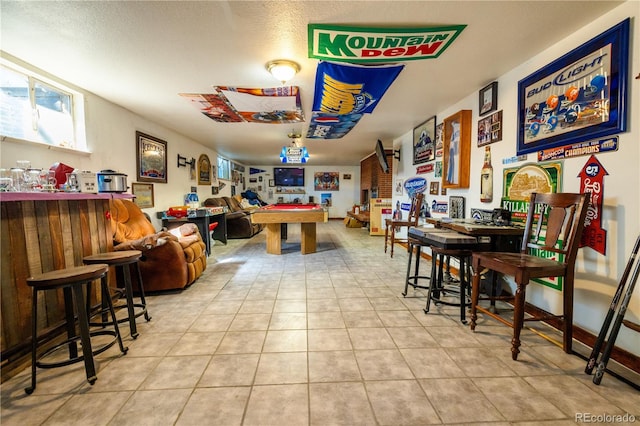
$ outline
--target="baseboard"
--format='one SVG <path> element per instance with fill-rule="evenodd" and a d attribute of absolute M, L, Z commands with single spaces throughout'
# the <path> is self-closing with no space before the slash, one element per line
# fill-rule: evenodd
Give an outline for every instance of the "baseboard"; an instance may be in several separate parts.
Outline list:
<path fill-rule="evenodd" d="M 622 366 L 640 377 L 640 356 L 636 355 L 614 345 L 610 359 L 616 362 Z M 573 324 L 573 339 L 587 346 L 591 350 L 595 344 L 596 336 L 584 329 Z M 525 313 L 534 316 L 547 316 L 551 314 L 542 309 L 528 303 L 525 303 Z M 552 318 L 543 322 L 558 330 L 561 330 L 561 321 L 556 318 Z M 616 372 L 618 377 L 620 377 L 635 387 L 640 385 L 640 381 L 625 377 L 624 372 Z M 425 253 L 421 253 L 421 257 L 431 260 L 431 256 Z M 460 273 L 457 268 L 451 266 L 451 272 L 456 274 Z"/>

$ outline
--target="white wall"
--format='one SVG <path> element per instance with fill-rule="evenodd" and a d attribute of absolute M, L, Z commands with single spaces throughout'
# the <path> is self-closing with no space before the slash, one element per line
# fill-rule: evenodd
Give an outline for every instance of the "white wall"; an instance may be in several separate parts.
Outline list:
<path fill-rule="evenodd" d="M 168 183 L 154 183 L 154 207 L 145 210 L 153 220 L 156 229 L 160 229 L 161 221 L 156 218 L 156 212 L 164 210 L 171 206 L 184 205 L 184 195 L 189 192 L 192 186 L 196 186 L 201 201 L 211 196 L 211 186 L 197 185 L 197 180 L 191 180 L 188 166 L 177 168 L 177 155 L 197 159 L 202 154 L 207 154 L 212 164 L 217 164 L 217 153 L 184 136 L 143 118 L 125 109 L 85 91 L 85 111 L 86 115 L 87 147 L 91 154 L 80 154 L 67 150 L 61 150 L 40 144 L 13 142 L 3 140 L 0 147 L 1 158 L 0 163 L 3 168 L 15 167 L 16 160 L 30 160 L 34 168 L 49 168 L 54 162 L 61 162 L 77 169 L 95 171 L 110 169 L 129 175 L 127 181 L 129 187 L 136 179 L 136 145 L 135 132 L 139 131 L 161 139 L 167 142 L 167 155 Z M 230 184 L 227 180 L 227 186 L 220 194 L 229 196 Z"/>
<path fill-rule="evenodd" d="M 293 167 L 303 167 L 305 171 L 305 181 L 304 194 L 284 194 L 276 193 L 276 187 L 269 187 L 269 180 L 274 178 L 273 173 L 274 166 L 256 165 L 250 166 L 265 172 L 250 175 L 248 167 L 245 173 L 247 187 L 255 190 L 266 203 L 274 203 L 282 196 L 284 202 L 290 202 L 299 197 L 301 202 L 308 202 L 309 196 L 313 196 L 316 203 L 321 203 L 321 194 L 331 194 L 332 205 L 329 209 L 329 218 L 345 218 L 347 210 L 351 210 L 354 204 L 359 204 L 360 196 L 360 166 L 318 166 L 304 165 L 289 165 Z M 315 191 L 314 186 L 314 174 L 321 172 L 336 172 L 340 173 L 339 191 Z M 251 184 L 249 178 L 255 178 L 259 181 Z M 345 174 L 351 175 L 351 179 L 344 179 Z M 260 185 L 263 190 L 257 190 Z"/>
<path fill-rule="evenodd" d="M 589 248 L 579 250 L 576 269 L 574 323 L 596 335 L 600 330 L 606 313 L 635 241 L 640 232 L 640 132 L 637 119 L 640 111 L 640 80 L 633 79 L 640 71 L 640 58 L 637 53 L 640 42 L 640 32 L 636 22 L 640 15 L 637 1 L 629 1 L 504 75 L 498 77 L 498 110 L 503 110 L 503 140 L 490 145 L 494 172 L 494 199 L 492 203 L 481 203 L 479 199 L 480 189 L 480 171 L 483 164 L 484 147 L 477 148 L 478 93 L 474 92 L 459 102 L 437 113 L 437 123 L 462 109 L 473 110 L 472 126 L 471 180 L 469 189 L 449 190 L 447 196 L 426 195 L 427 200 L 447 201 L 449 195 L 465 196 L 466 217 L 470 216 L 470 208 L 492 209 L 499 206 L 503 187 L 502 169 L 537 161 L 537 153 L 529 154 L 526 162 L 504 166 L 501 159 L 516 156 L 517 134 L 517 87 L 518 81 L 625 19 L 631 17 L 631 36 L 629 52 L 628 131 L 619 135 L 619 151 L 599 154 L 598 159 L 609 174 L 604 181 L 604 208 L 602 224 L 607 231 L 607 250 L 606 257 Z M 557 313 L 561 313 L 561 293 L 546 287 L 532 283 L 527 290 L 527 300 L 539 307 Z M 416 167 L 412 165 L 412 129 L 394 141 L 394 149 L 402 149 L 402 162 L 394 165 L 394 179 L 415 176 Z M 580 183 L 578 174 L 589 157 L 584 156 L 564 160 L 562 190 L 566 192 L 580 192 Z M 640 335 L 622 326 L 616 345 L 640 356 Z M 637 288 L 625 318 L 640 323 L 640 290 Z M 435 179 L 433 173 L 422 175 L 430 182 Z M 394 196 L 394 200 L 408 201 L 406 194 L 401 197 Z"/>

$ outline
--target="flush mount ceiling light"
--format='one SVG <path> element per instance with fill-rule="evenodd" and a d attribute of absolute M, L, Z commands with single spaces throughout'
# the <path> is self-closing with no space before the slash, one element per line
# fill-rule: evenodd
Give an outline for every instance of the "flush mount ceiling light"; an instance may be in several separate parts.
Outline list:
<path fill-rule="evenodd" d="M 298 147 L 302 147 L 301 134 L 294 131 L 293 131 L 287 135 L 289 139 L 291 139 L 292 146 Z"/>
<path fill-rule="evenodd" d="M 284 84 L 289 80 L 295 76 L 300 70 L 300 66 L 295 62 L 288 60 L 281 59 L 277 60 L 270 61 L 266 64 L 266 68 L 273 76 Z"/>

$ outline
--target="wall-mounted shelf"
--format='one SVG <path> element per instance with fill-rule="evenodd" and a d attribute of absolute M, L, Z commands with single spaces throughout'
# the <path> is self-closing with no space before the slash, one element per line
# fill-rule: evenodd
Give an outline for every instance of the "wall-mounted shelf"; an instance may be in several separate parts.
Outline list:
<path fill-rule="evenodd" d="M 287 191 L 277 190 L 274 192 L 277 194 L 304 194 L 307 193 L 303 190 L 291 190 Z"/>

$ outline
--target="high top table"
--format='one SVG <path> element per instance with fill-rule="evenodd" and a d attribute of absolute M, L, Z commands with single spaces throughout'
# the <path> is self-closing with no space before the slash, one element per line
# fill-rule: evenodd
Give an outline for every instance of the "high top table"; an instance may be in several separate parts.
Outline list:
<path fill-rule="evenodd" d="M 458 232 L 467 235 L 477 237 L 480 243 L 488 244 L 487 250 L 492 251 L 518 252 L 520 249 L 521 241 L 524 231 L 523 227 L 508 225 L 498 225 L 481 222 L 471 219 L 428 218 L 425 221 L 437 228 L 443 228 Z"/>

